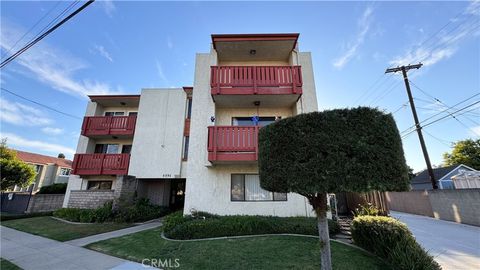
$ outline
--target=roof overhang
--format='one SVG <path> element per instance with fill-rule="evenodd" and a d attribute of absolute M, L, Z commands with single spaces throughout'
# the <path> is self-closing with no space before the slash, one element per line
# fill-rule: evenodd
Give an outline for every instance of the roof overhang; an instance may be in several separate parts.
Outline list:
<path fill-rule="evenodd" d="M 212 40 L 213 48 L 217 51 L 218 59 L 222 61 L 271 61 L 288 60 L 291 52 L 296 47 L 299 35 L 298 33 L 284 33 L 282 34 L 212 34 Z"/>
<path fill-rule="evenodd" d="M 103 106 L 121 106 L 138 107 L 140 99 L 140 95 L 89 95 L 90 100 L 99 104 Z"/>

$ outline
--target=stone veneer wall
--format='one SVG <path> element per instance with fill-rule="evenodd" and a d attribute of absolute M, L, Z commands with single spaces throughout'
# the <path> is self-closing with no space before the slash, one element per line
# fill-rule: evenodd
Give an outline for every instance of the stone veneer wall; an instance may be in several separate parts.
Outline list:
<path fill-rule="evenodd" d="M 97 208 L 103 206 L 106 202 L 114 200 L 115 196 L 114 195 L 114 190 L 72 190 L 70 196 L 67 207 L 70 208 L 88 208 L 92 209 Z"/>
<path fill-rule="evenodd" d="M 41 212 L 47 212 L 56 210 L 60 208 L 62 208 L 63 201 L 65 196 L 64 194 L 36 194 L 31 197 L 26 213 Z"/>

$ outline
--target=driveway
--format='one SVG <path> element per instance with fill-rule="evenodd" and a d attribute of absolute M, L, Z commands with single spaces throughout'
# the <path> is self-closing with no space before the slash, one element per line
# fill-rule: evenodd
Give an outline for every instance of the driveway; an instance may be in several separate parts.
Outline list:
<path fill-rule="evenodd" d="M 0 226 L 1 240 L 1 257 L 6 259 L 26 270 L 32 269 L 39 270 L 54 270 L 59 269 L 63 270 L 98 269 L 131 270 L 149 269 L 138 263 L 132 262 L 76 246 L 69 244 L 26 233 L 2 226 Z"/>
<path fill-rule="evenodd" d="M 407 224 L 407 225 L 418 241 L 435 259 L 441 265 L 443 269 L 480 269 L 480 227 L 473 226 L 446 221 L 439 220 L 428 217 L 398 212 L 391 211 L 392 216 Z"/>

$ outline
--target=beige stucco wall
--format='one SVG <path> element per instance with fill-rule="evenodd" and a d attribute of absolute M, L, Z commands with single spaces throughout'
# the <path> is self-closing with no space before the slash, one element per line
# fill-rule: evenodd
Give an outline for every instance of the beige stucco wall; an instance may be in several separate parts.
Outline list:
<path fill-rule="evenodd" d="M 139 178 L 181 178 L 181 172 L 182 149 L 183 137 L 183 132 L 185 117 L 185 107 L 186 93 L 180 88 L 176 89 L 143 89 L 140 100 L 140 104 L 137 118 L 135 136 L 134 136 L 129 169 L 129 174 Z"/>
<path fill-rule="evenodd" d="M 188 177 L 186 181 L 186 193 L 184 213 L 188 214 L 192 209 L 225 215 L 241 214 L 248 215 L 306 216 L 313 215 L 311 208 L 305 198 L 297 194 L 288 194 L 288 201 L 256 202 L 232 202 L 230 198 L 231 174 L 238 173 L 258 173 L 258 165 L 244 165 L 240 164 L 226 165 L 212 165 L 207 158 L 207 141 L 208 134 L 207 127 L 212 125 L 210 117 L 216 115 L 216 125 L 231 125 L 231 118 L 237 116 L 251 116 L 257 114 L 257 108 L 216 108 L 210 93 L 210 66 L 218 64 L 215 50 L 208 54 L 197 54 L 196 60 L 194 84 L 192 114 L 190 134 L 190 151 L 187 171 Z M 303 97 L 293 108 L 264 108 L 260 106 L 259 111 L 260 116 L 278 116 L 287 117 L 303 111 L 308 112 L 318 110 L 312 71 L 310 54 L 299 53 L 298 61 L 302 66 L 302 75 L 304 80 Z M 243 64 L 238 62 L 229 64 Z M 262 66 L 266 63 L 257 63 Z"/>

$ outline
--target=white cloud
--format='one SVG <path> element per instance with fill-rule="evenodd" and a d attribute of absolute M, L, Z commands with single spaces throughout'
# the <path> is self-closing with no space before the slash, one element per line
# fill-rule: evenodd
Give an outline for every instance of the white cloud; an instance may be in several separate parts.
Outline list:
<path fill-rule="evenodd" d="M 52 47 L 43 41 L 31 48 L 14 61 L 25 69 L 27 75 L 31 76 L 59 91 L 75 96 L 86 98 L 86 95 L 95 94 L 118 94 L 122 92 L 119 88 L 113 89 L 106 83 L 88 79 L 78 80 L 74 78 L 77 71 L 84 69 L 88 66 L 84 61 L 60 49 Z M 8 50 L 24 31 L 3 19 L 0 34 L 0 48 L 4 51 Z"/>
<path fill-rule="evenodd" d="M 473 21 L 478 20 L 478 16 L 480 15 L 480 1 L 473 1 L 467 6 L 462 15 L 454 20 L 451 20 L 451 26 L 447 27 L 443 31 L 439 32 L 437 38 L 429 39 L 429 41 L 415 45 L 403 54 L 395 57 L 389 63 L 394 66 L 398 66 L 421 62 L 426 66 L 433 65 L 443 60 L 452 57 L 458 49 L 459 45 L 464 39 L 478 34 L 478 28 L 475 33 L 475 29 L 479 27 L 474 23 L 472 24 L 469 20 L 473 14 Z"/>
<path fill-rule="evenodd" d="M 113 62 L 113 59 L 108 51 L 106 50 L 104 46 L 95 44 L 94 47 L 94 51 L 106 59 L 111 62 Z"/>
<path fill-rule="evenodd" d="M 43 129 L 42 127 L 42 132 L 46 133 L 44 134 L 53 135 L 59 135 L 64 133 L 64 130 L 60 128 L 48 127 L 44 127 Z"/>
<path fill-rule="evenodd" d="M 480 137 L 480 126 L 478 126 L 470 128 L 470 134 L 473 136 Z"/>
<path fill-rule="evenodd" d="M 112 0 L 104 0 L 99 2 L 102 3 L 103 8 L 106 14 L 111 18 L 112 18 L 115 11 L 116 11 L 116 7 Z"/>
<path fill-rule="evenodd" d="M 45 112 L 21 103 L 17 102 L 13 102 L 6 99 L 0 96 L 0 121 L 22 126 L 43 126 L 51 124 L 53 121 L 47 117 Z"/>
<path fill-rule="evenodd" d="M 168 36 L 167 39 L 167 46 L 169 49 L 173 49 L 173 44 L 172 40 L 170 36 Z"/>
<path fill-rule="evenodd" d="M 162 83 L 167 84 L 168 84 L 168 80 L 164 72 L 163 73 L 163 69 L 161 63 L 157 60 L 156 59 L 156 64 L 157 72 L 162 82 Z"/>
<path fill-rule="evenodd" d="M 370 28 L 372 20 L 373 8 L 371 7 L 367 7 L 360 18 L 358 22 L 358 26 L 359 30 L 354 41 L 350 44 L 349 44 L 348 48 L 343 55 L 338 58 L 334 60 L 333 65 L 336 68 L 341 69 L 355 56 L 358 49 L 363 43 L 368 32 Z"/>
<path fill-rule="evenodd" d="M 27 149 L 31 151 L 40 152 L 45 152 L 53 154 L 63 153 L 71 158 L 75 152 L 75 150 L 71 148 L 56 144 L 53 144 L 42 141 L 37 141 L 29 139 L 24 138 L 20 136 L 10 133 L 0 133 L 0 138 L 7 138 L 7 143 L 10 147 L 14 148 L 18 148 Z"/>

